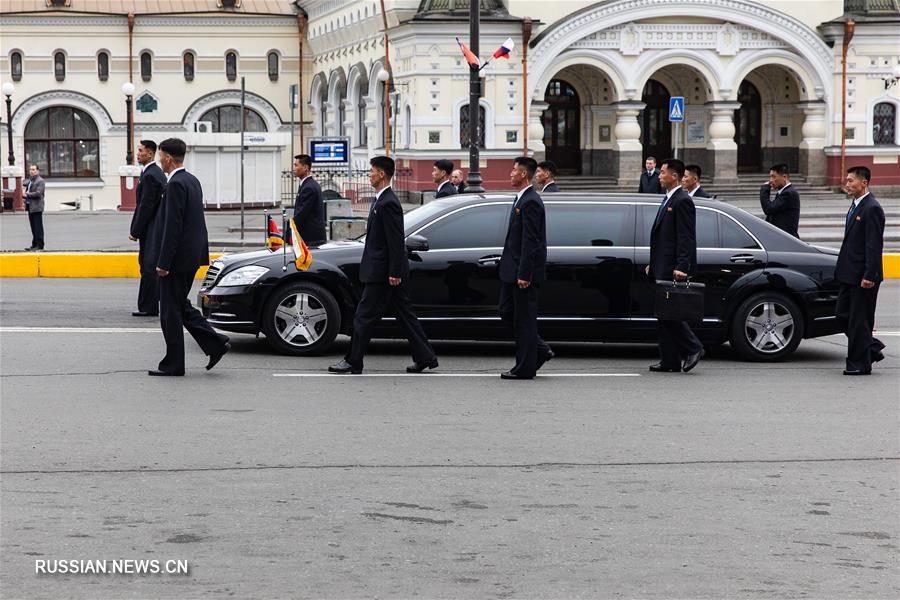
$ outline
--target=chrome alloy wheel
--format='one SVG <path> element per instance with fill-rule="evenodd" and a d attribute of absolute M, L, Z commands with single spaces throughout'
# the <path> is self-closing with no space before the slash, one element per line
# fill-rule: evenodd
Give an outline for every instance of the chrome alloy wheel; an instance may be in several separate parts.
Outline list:
<path fill-rule="evenodd" d="M 285 342 L 294 346 L 301 347 L 312 345 L 321 338 L 327 328 L 328 320 L 327 312 L 324 306 L 318 298 L 308 293 L 297 293 L 286 296 L 279 304 L 274 314 L 274 325 L 278 334 Z"/>
<path fill-rule="evenodd" d="M 789 309 L 779 302 L 768 300 L 759 303 L 748 312 L 744 328 L 747 341 L 753 348 L 762 353 L 773 354 L 781 351 L 789 345 L 794 334 L 795 326 L 793 317 Z"/>

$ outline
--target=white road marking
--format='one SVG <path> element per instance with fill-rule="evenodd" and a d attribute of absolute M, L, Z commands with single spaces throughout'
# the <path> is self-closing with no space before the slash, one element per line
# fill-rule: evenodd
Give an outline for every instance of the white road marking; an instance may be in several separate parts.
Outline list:
<path fill-rule="evenodd" d="M 498 378 L 500 373 L 425 373 L 421 374 L 407 373 L 364 373 L 353 375 L 345 375 L 350 378 L 367 377 L 416 377 L 424 379 L 438 377 L 481 377 Z M 600 377 L 639 377 L 642 375 L 635 373 L 542 373 L 537 376 L 541 378 L 556 377 L 585 377 L 589 378 Z M 343 374 L 331 373 L 273 373 L 273 377 L 322 377 L 341 378 Z"/>
<path fill-rule="evenodd" d="M 0 327 L 0 333 L 152 333 L 161 333 L 160 327 L 150 328 L 106 327 Z"/>

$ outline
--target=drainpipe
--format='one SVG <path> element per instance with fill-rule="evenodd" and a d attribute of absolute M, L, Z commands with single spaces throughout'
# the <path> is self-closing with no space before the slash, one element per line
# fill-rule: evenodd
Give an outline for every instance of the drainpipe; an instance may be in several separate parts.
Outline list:
<path fill-rule="evenodd" d="M 847 63 L 848 49 L 854 33 L 855 23 L 852 18 L 845 22 L 842 46 L 842 117 L 841 140 L 841 154 L 839 178 L 839 182 L 843 181 L 845 170 L 846 142 L 847 82 Z"/>
<path fill-rule="evenodd" d="M 128 20 L 129 42 L 129 82 L 133 82 L 133 52 L 132 48 L 133 38 L 133 31 L 135 23 L 135 16 L 134 12 L 129 12 L 127 16 Z"/>
<path fill-rule="evenodd" d="M 298 71 L 299 75 L 298 100 L 299 110 L 299 123 L 300 145 L 300 152 L 305 153 L 304 138 L 304 112 L 303 91 L 304 87 L 303 80 L 303 39 L 305 35 L 306 27 L 306 14 L 301 12 L 297 17 L 298 31 L 299 65 Z"/>
<path fill-rule="evenodd" d="M 384 68 L 388 75 L 384 82 L 384 130 L 385 138 L 384 147 L 386 156 L 390 157 L 390 106 L 389 93 L 391 66 L 389 60 L 389 49 L 388 24 L 386 16 L 384 0 L 380 0 L 384 29 L 385 62 Z"/>

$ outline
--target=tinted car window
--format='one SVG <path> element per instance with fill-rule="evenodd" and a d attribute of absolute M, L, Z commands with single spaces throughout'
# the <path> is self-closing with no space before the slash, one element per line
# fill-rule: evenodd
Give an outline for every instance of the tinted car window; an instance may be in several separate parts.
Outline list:
<path fill-rule="evenodd" d="M 720 247 L 725 248 L 755 249 L 759 247 L 753 238 L 741 227 L 729 217 L 721 214 L 718 214 L 721 240 Z"/>
<path fill-rule="evenodd" d="M 567 204 L 554 202 L 546 204 L 547 236 L 548 246 L 575 246 L 594 247 L 627 246 L 633 245 L 633 206 L 622 204 Z"/>
<path fill-rule="evenodd" d="M 419 233 L 428 239 L 430 249 L 471 248 L 494 248 L 503 246 L 508 214 L 511 208 L 511 204 L 497 204 L 469 207 L 447 216 L 428 226 Z"/>
<path fill-rule="evenodd" d="M 717 247 L 717 213 L 703 208 L 696 208 L 696 237 L 697 247 L 710 248 Z M 639 205 L 639 211 L 638 230 L 637 234 L 638 246 L 649 246 L 650 233 L 658 210 L 658 205 Z"/>

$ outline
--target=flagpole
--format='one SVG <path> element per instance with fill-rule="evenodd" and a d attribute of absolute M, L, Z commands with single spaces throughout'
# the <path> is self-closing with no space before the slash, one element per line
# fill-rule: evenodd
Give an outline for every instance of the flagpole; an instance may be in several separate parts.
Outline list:
<path fill-rule="evenodd" d="M 527 51 L 532 32 L 532 23 L 531 19 L 526 17 L 523 21 L 522 26 L 522 42 L 523 40 L 522 50 L 523 88 L 522 102 L 523 108 L 523 156 L 528 156 L 528 118 L 529 106 L 527 70 Z"/>
<path fill-rule="evenodd" d="M 270 236 L 269 228 L 269 224 L 268 213 L 267 209 L 264 209 L 264 243 L 266 248 L 269 248 L 269 234 Z"/>
<path fill-rule="evenodd" d="M 283 221 L 282 232 L 282 242 L 283 254 L 283 263 L 282 270 L 283 272 L 287 270 L 287 263 L 286 252 L 287 242 L 286 235 L 287 237 L 286 220 L 286 209 L 283 209 L 282 217 Z"/>
<path fill-rule="evenodd" d="M 469 137 L 469 172 L 465 191 L 473 193 L 483 193 L 484 189 L 482 185 L 483 181 L 480 172 L 480 154 L 478 129 L 479 123 L 481 87 L 480 71 L 478 67 L 470 65 L 470 80 L 469 125 L 468 129 Z M 479 54 L 480 0 L 470 0 L 469 16 L 470 20 L 470 43 L 471 51 L 477 58 Z"/>

